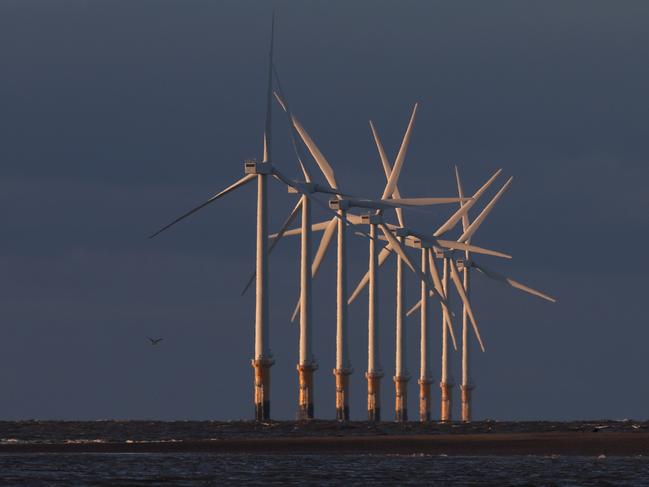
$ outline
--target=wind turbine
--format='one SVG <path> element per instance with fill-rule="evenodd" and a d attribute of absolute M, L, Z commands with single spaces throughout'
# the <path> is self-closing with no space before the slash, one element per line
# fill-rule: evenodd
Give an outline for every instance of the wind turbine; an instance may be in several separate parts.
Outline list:
<path fill-rule="evenodd" d="M 445 233 L 453 229 L 466 212 L 473 206 L 502 171 L 498 170 L 470 199 L 464 198 L 465 204 L 453 214 L 449 219 L 436 230 L 432 237 L 402 226 L 387 225 L 391 230 L 401 235 L 407 246 L 421 249 L 421 274 L 431 276 L 434 281 L 421 280 L 421 289 L 422 297 L 430 295 L 435 296 L 444 310 L 446 299 L 446 294 L 433 264 L 433 252 L 438 252 L 448 249 L 465 250 L 470 249 L 474 252 L 506 258 L 511 257 L 506 254 L 459 242 L 439 238 Z M 421 421 L 430 421 L 431 402 L 430 397 L 430 386 L 432 382 L 430 355 L 430 345 L 429 314 L 426 300 L 420 299 L 417 305 L 407 313 L 408 316 L 423 302 L 420 326 L 420 372 L 419 376 L 420 394 L 419 408 Z M 348 300 L 349 305 L 358 297 L 369 281 L 369 272 L 361 280 Z M 378 259 L 378 266 L 382 265 L 392 253 L 392 246 L 388 245 L 381 250 Z M 448 327 L 454 342 L 453 334 L 450 317 L 444 321 Z M 399 286 L 397 286 L 397 303 L 399 300 Z"/>
<path fill-rule="evenodd" d="M 475 387 L 470 375 L 470 347 L 468 341 L 467 310 L 463 306 L 462 347 L 462 378 L 460 387 L 461 389 L 461 420 L 469 423 L 472 419 L 472 391 Z M 513 287 L 545 300 L 552 302 L 557 302 L 554 298 L 532 288 L 480 266 L 471 260 L 470 251 L 465 251 L 465 259 L 457 259 L 458 269 L 462 272 L 463 284 L 467 296 L 470 296 L 470 270 L 474 268 L 492 279 L 505 283 Z M 458 169 L 456 165 L 455 172 L 458 192 L 458 196 L 463 197 L 464 192 Z M 468 212 L 466 212 L 462 220 L 463 228 L 463 234 L 467 234 L 471 224 Z M 484 215 L 481 213 L 479 218 L 485 218 L 495 203 L 495 200 L 489 209 L 485 208 Z M 464 242 L 470 243 L 472 233 L 469 237 L 465 237 Z"/>

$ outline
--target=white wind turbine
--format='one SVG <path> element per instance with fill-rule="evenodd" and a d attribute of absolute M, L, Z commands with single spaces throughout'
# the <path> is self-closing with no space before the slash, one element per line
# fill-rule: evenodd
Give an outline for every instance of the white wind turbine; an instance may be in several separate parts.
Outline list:
<path fill-rule="evenodd" d="M 461 420 L 469 423 L 472 418 L 472 391 L 475 387 L 470 375 L 470 347 L 468 341 L 467 310 L 463 307 L 462 346 L 462 357 L 461 402 Z M 458 268 L 462 273 L 463 283 L 467 296 L 470 296 L 470 269 L 474 268 L 489 277 L 540 298 L 552 302 L 557 302 L 554 298 L 512 279 L 508 278 L 477 264 L 471 259 L 470 251 L 465 251 L 465 258 L 457 260 Z M 463 235 L 467 234 L 472 224 L 467 211 L 462 219 L 463 229 Z M 463 197 L 464 192 L 457 165 L 455 171 L 458 193 L 459 197 Z M 498 199 L 494 198 L 490 204 L 474 222 L 485 218 Z M 464 238 L 465 243 L 469 243 L 475 230 L 469 236 Z"/>
<path fill-rule="evenodd" d="M 506 258 L 511 257 L 506 254 L 459 242 L 439 238 L 454 227 L 468 210 L 473 206 L 501 172 L 499 169 L 470 199 L 463 198 L 465 202 L 444 224 L 439 227 L 432 237 L 401 226 L 387 225 L 391 230 L 405 238 L 405 245 L 421 249 L 421 272 L 424 276 L 429 274 L 434 281 L 421 280 L 421 296 L 434 296 L 439 300 L 443 311 L 447 297 L 435 268 L 431 266 L 433 259 L 433 252 L 442 252 L 446 249 L 465 250 L 471 250 L 478 253 Z M 416 306 L 406 314 L 409 315 L 419 307 L 419 303 L 424 302 L 422 310 L 420 326 L 420 373 L 419 377 L 420 393 L 419 409 L 421 422 L 430 420 L 431 403 L 430 398 L 430 386 L 432 382 L 430 354 L 430 337 L 427 300 L 421 300 Z M 363 277 L 348 300 L 349 305 L 357 298 L 369 281 L 369 271 Z M 378 263 L 380 267 L 392 253 L 392 248 L 390 243 L 379 252 Z M 450 317 L 444 320 L 455 345 Z M 402 291 L 404 287 L 397 285 L 397 303 L 403 299 Z M 384 152 L 375 131 L 375 136 L 380 154 Z M 397 356 L 401 348 L 397 347 Z M 405 362 L 405 355 L 400 362 Z M 433 290 L 438 290 L 436 295 Z M 399 362 L 399 356 L 395 362 Z"/>

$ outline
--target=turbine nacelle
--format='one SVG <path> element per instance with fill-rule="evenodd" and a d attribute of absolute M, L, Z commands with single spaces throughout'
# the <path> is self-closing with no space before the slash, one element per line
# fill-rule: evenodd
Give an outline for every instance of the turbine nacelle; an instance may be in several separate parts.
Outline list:
<path fill-rule="evenodd" d="M 273 167 L 271 163 L 267 162 L 259 162 L 254 160 L 244 161 L 244 173 L 248 175 L 248 174 L 257 175 L 269 175 L 273 173 Z"/>
<path fill-rule="evenodd" d="M 329 200 L 329 206 L 332 210 L 339 211 L 346 211 L 352 206 L 350 202 L 350 201 L 343 199 L 333 199 Z"/>
<path fill-rule="evenodd" d="M 383 220 L 382 215 L 374 214 L 363 214 L 365 215 L 361 215 L 361 223 L 363 224 L 374 225 L 378 225 L 383 223 Z"/>

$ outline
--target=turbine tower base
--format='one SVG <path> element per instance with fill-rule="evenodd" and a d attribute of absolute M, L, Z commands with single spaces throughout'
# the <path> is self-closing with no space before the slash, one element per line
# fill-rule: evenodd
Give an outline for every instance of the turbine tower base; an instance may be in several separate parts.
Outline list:
<path fill-rule="evenodd" d="M 407 385 L 410 377 L 406 375 L 407 376 L 396 376 L 392 378 L 395 384 L 395 421 L 400 422 L 404 422 L 408 421 L 407 402 Z"/>
<path fill-rule="evenodd" d="M 313 362 L 314 363 L 302 365 L 298 364 L 297 367 L 299 383 L 299 399 L 298 420 L 309 420 L 314 418 L 314 395 L 313 374 L 316 369 L 317 371 L 317 364 Z"/>
<path fill-rule="evenodd" d="M 335 377 L 336 387 L 336 419 L 339 421 L 349 421 L 350 418 L 349 413 L 349 376 L 352 372 L 352 369 L 334 369 L 333 373 Z"/>
<path fill-rule="evenodd" d="M 419 379 L 418 383 L 420 387 L 419 402 L 419 416 L 421 422 L 427 422 L 431 420 L 431 386 L 433 381 L 429 379 Z"/>
<path fill-rule="evenodd" d="M 473 385 L 461 385 L 461 418 L 463 422 L 472 422 L 472 414 L 471 405 Z"/>
<path fill-rule="evenodd" d="M 380 393 L 380 381 L 383 376 L 383 372 L 366 372 L 365 376 L 367 380 L 368 388 L 368 401 L 367 405 L 368 413 L 368 421 L 377 422 L 381 420 Z"/>
<path fill-rule="evenodd" d="M 452 417 L 451 411 L 452 405 L 452 392 L 454 384 L 450 382 L 440 382 L 441 394 L 441 408 L 440 421 L 444 422 L 451 421 Z"/>
<path fill-rule="evenodd" d="M 265 421 L 270 420 L 270 367 L 274 364 L 274 360 L 267 358 L 253 359 L 251 362 L 254 369 L 254 385 L 255 419 L 258 421 Z"/>

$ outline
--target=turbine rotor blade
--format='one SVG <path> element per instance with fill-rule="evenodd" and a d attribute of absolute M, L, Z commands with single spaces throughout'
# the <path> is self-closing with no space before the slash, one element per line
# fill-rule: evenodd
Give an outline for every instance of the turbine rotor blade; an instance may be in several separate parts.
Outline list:
<path fill-rule="evenodd" d="M 292 115 L 292 121 L 295 128 L 323 174 L 331 188 L 337 189 L 338 187 L 337 183 L 335 179 L 334 172 L 330 164 L 314 142 L 296 117 Z"/>
<path fill-rule="evenodd" d="M 369 282 L 369 270 L 361 279 L 353 292 L 348 299 L 348 305 L 352 304 L 362 291 Z M 378 267 L 382 266 L 385 262 L 392 252 L 390 245 L 388 244 L 387 246 L 383 247 L 379 253 L 377 260 Z"/>
<path fill-rule="evenodd" d="M 442 310 L 447 312 L 443 315 L 446 317 L 445 321 L 453 343 L 454 350 L 457 350 L 457 345 L 451 316 L 454 315 L 448 307 L 447 294 L 444 289 L 435 261 L 432 249 L 428 249 L 429 268 L 434 287 L 436 294 L 431 291 L 430 296 L 435 295 L 440 303 Z"/>
<path fill-rule="evenodd" d="M 397 184 L 406 154 L 408 147 L 416 115 L 418 104 L 415 103 L 412 114 L 394 165 L 386 185 L 381 199 L 385 199 L 391 197 Z"/>
<path fill-rule="evenodd" d="M 297 135 L 296 130 L 292 122 L 292 114 L 285 99 L 279 76 L 276 68 L 274 65 L 273 68 L 279 93 L 274 92 L 275 97 L 287 116 L 287 120 L 289 127 L 289 131 L 293 150 L 306 181 L 310 183 L 312 179 L 310 174 L 304 165 L 297 140 Z"/>
<path fill-rule="evenodd" d="M 317 251 L 314 260 L 312 264 L 312 269 L 311 271 L 313 279 L 315 277 L 329 247 L 329 245 L 336 230 L 337 226 L 337 218 L 332 218 L 329 223 L 323 234 Z"/>
<path fill-rule="evenodd" d="M 369 122 L 377 148 L 381 160 L 385 175 L 386 179 L 386 183 L 388 182 L 392 169 L 385 152 L 377 131 L 376 130 L 372 121 L 370 120 Z M 396 215 L 400 226 L 403 227 L 405 226 L 403 215 L 403 212 L 401 208 L 395 208 Z M 397 185 L 395 185 L 395 188 L 391 196 L 395 198 L 401 198 L 401 196 Z"/>
<path fill-rule="evenodd" d="M 457 342 L 452 324 L 450 320 L 450 316 L 448 313 L 444 316 L 446 317 L 445 322 L 449 332 L 451 338 L 452 344 L 454 351 L 458 351 Z"/>
<path fill-rule="evenodd" d="M 390 244 L 390 247 L 401 257 L 404 262 L 411 270 L 413 272 L 421 278 L 421 280 L 428 281 L 424 275 L 419 268 L 415 267 L 410 258 L 406 253 L 401 244 L 398 240 L 383 223 L 377 224 Z"/>
<path fill-rule="evenodd" d="M 272 83 L 273 61 L 274 39 L 274 33 L 275 15 L 273 11 L 271 26 L 271 32 L 269 56 L 268 75 L 268 81 L 266 101 L 266 112 L 264 133 L 263 160 L 266 163 L 271 161 L 271 153 L 272 105 Z"/>
<path fill-rule="evenodd" d="M 455 167 L 455 172 L 458 194 L 458 196 L 462 198 L 464 197 L 464 192 L 460 177 L 459 172 L 457 165 Z M 462 215 L 462 219 L 463 231 L 466 231 L 469 225 L 469 220 L 468 211 Z M 465 204 L 461 202 L 460 204 L 460 208 Z"/>
<path fill-rule="evenodd" d="M 526 285 L 488 269 L 483 266 L 473 262 L 470 264 L 489 278 L 502 282 L 522 291 L 553 303 L 556 302 L 556 299 Z"/>
<path fill-rule="evenodd" d="M 453 229 L 458 222 L 478 200 L 489 187 L 502 171 L 502 169 L 498 169 L 486 183 L 473 195 L 472 199 L 467 202 L 458 209 L 455 214 L 450 217 L 443 225 L 438 228 L 434 234 L 437 237 Z"/>
<path fill-rule="evenodd" d="M 511 255 L 500 252 L 487 249 L 481 247 L 466 243 L 449 240 L 437 239 L 436 242 L 442 247 L 457 250 L 462 250 L 469 251 L 481 254 L 494 256 L 503 258 L 507 259 L 511 259 L 513 257 Z"/>
<path fill-rule="evenodd" d="M 451 274 L 451 278 L 454 284 L 466 310 L 472 324 L 473 329 L 482 351 L 484 352 L 485 350 L 484 344 L 480 334 L 478 326 L 469 300 L 466 294 L 462 280 L 460 278 L 455 262 L 452 258 L 448 259 L 450 266 Z"/>
<path fill-rule="evenodd" d="M 156 236 L 182 220 L 208 205 L 230 192 L 242 186 L 255 179 L 256 175 L 252 174 L 248 174 L 231 185 L 219 193 L 216 194 L 200 205 L 192 209 L 148 237 L 150 239 Z"/>
<path fill-rule="evenodd" d="M 407 318 L 421 307 L 422 303 L 421 298 L 417 303 L 410 308 L 406 313 Z"/>
<path fill-rule="evenodd" d="M 312 224 L 311 228 L 312 232 L 320 231 L 325 230 L 328 225 L 330 221 L 329 220 Z M 301 228 L 293 228 L 284 232 L 284 236 L 292 236 L 301 234 Z M 276 234 L 269 235 L 269 239 L 276 239 L 279 233 L 274 233 Z"/>
<path fill-rule="evenodd" d="M 397 198 L 381 200 L 383 203 L 406 206 L 427 206 L 440 204 L 461 203 L 464 201 L 468 201 L 472 198 L 444 197 L 423 197 L 419 198 Z"/>
<path fill-rule="evenodd" d="M 293 222 L 297 215 L 299 210 L 302 205 L 302 198 L 300 198 L 292 211 L 287 218 L 277 234 L 276 233 L 273 241 L 268 249 L 268 255 L 270 255 L 272 251 L 279 241 L 285 234 L 289 225 Z M 242 297 L 246 293 L 248 289 L 254 281 L 256 274 L 254 270 L 241 293 Z"/>
<path fill-rule="evenodd" d="M 458 241 L 463 242 L 467 241 L 475 233 L 494 206 L 511 184 L 513 180 L 513 177 L 510 177 L 500 190 L 492 199 L 479 215 L 469 226 L 458 239 Z"/>

